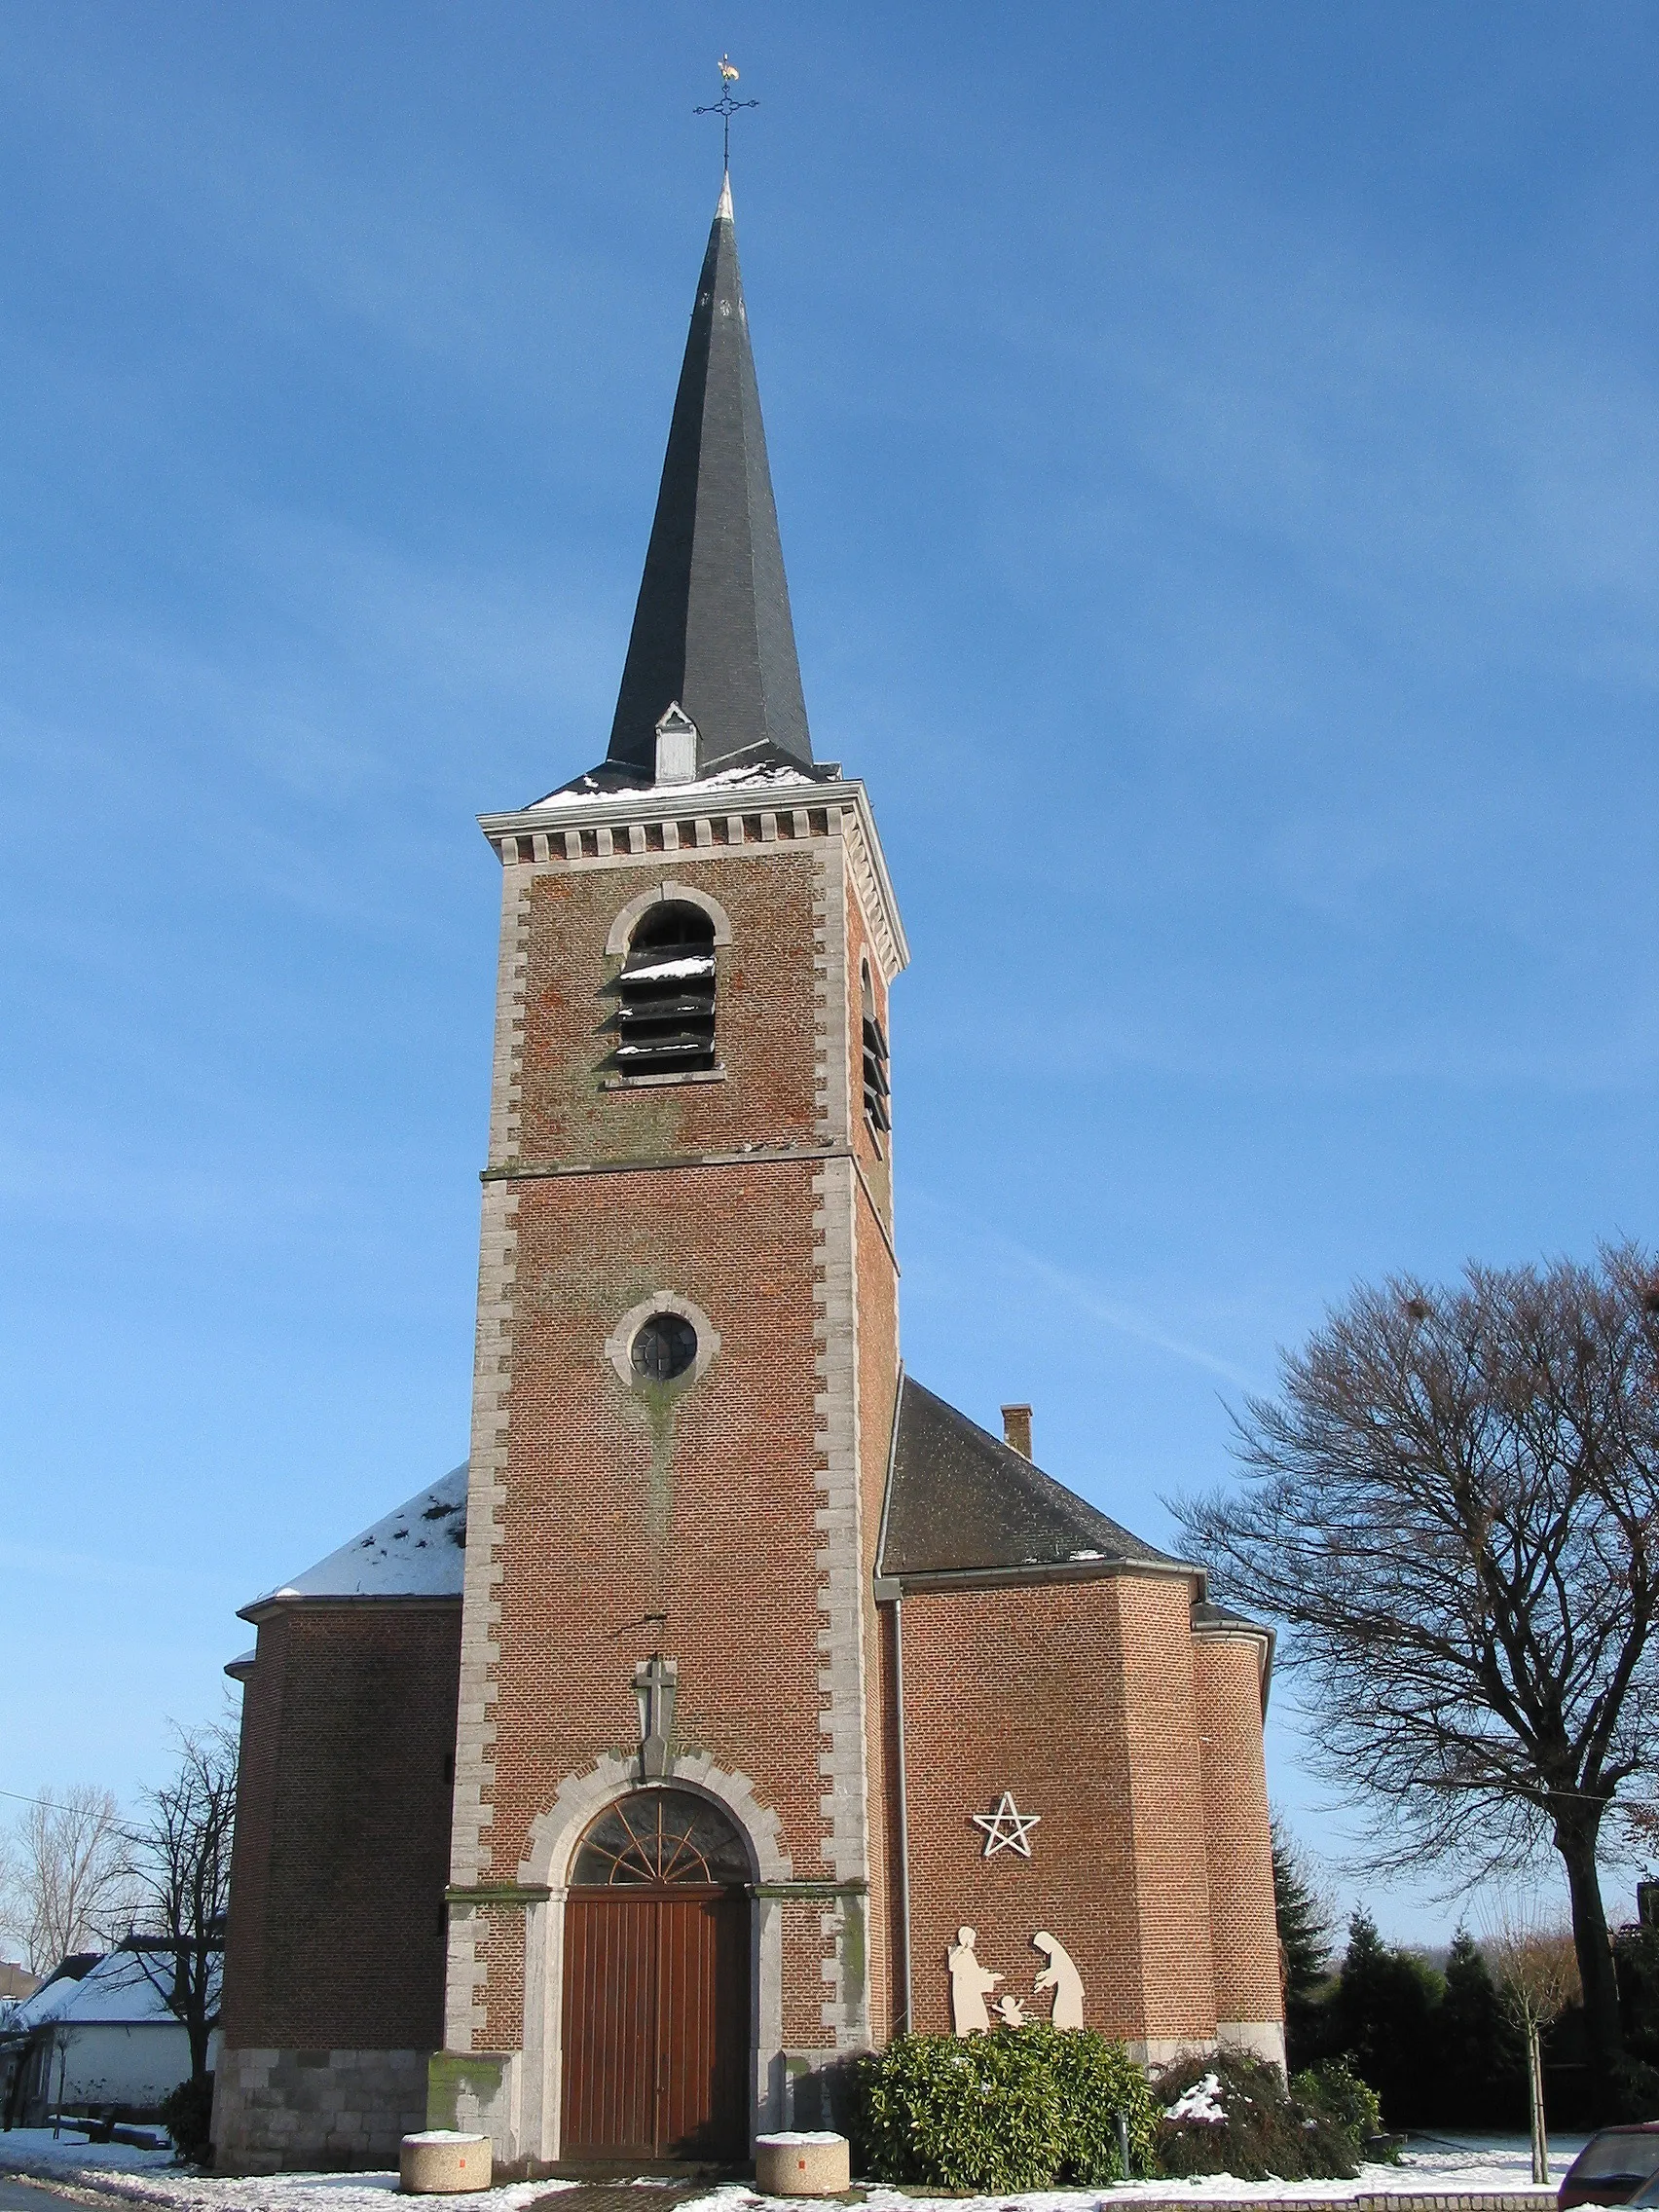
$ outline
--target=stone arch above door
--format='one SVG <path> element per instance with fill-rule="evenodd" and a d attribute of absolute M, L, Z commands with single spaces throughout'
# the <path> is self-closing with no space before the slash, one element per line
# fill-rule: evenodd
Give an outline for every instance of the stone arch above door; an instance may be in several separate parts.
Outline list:
<path fill-rule="evenodd" d="M 561 1784 L 552 1806 L 534 1820 L 517 1877 L 521 1884 L 564 1889 L 577 1843 L 593 1821 L 611 1803 L 642 1787 L 636 1762 L 606 1754 L 584 1775 L 568 1777 Z M 763 1884 L 792 1880 L 793 1864 L 783 1846 L 777 1814 L 758 1800 L 748 1776 L 719 1769 L 705 1754 L 675 1758 L 672 1773 L 661 1780 L 716 1799 L 734 1819 L 754 1857 L 754 1880 Z"/>

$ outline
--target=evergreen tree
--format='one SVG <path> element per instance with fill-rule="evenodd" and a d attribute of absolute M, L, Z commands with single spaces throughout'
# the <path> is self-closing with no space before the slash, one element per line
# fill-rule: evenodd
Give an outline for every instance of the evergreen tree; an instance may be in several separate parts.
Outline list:
<path fill-rule="evenodd" d="M 1493 2129 L 1519 2128 L 1526 2116 L 1526 2053 L 1481 1950 L 1461 1925 L 1456 1932 L 1445 1972 L 1446 1992 L 1436 2018 L 1437 2064 L 1431 2117 L 1442 2124 Z"/>
<path fill-rule="evenodd" d="M 1627 2046 L 1635 2056 L 1659 2067 L 1659 1929 L 1644 1925 L 1621 1930 L 1614 1943 L 1614 1955 Z"/>
<path fill-rule="evenodd" d="M 1320 1998 L 1330 1975 L 1329 1944 L 1331 1926 L 1329 1900 L 1318 1891 L 1307 1858 L 1276 1812 L 1271 1825 L 1275 1912 L 1284 1995 L 1288 2064 L 1294 2073 L 1331 2055 L 1325 2007 Z"/>
<path fill-rule="evenodd" d="M 1328 1904 L 1315 1889 L 1306 1856 L 1289 1832 L 1280 1816 L 1274 1812 L 1271 1823 L 1272 1852 L 1275 1911 L 1282 1975 L 1286 2000 L 1307 1999 L 1328 1975 L 1331 1925 Z"/>
<path fill-rule="evenodd" d="M 1434 2055 L 1431 2029 L 1445 1986 L 1440 1975 L 1417 1959 L 1384 1943 L 1370 1913 L 1358 1907 L 1350 1918 L 1347 1947 L 1331 2009 L 1336 2046 L 1382 2098 L 1384 2125 L 1397 2129 L 1421 2124 L 1431 2113 Z"/>

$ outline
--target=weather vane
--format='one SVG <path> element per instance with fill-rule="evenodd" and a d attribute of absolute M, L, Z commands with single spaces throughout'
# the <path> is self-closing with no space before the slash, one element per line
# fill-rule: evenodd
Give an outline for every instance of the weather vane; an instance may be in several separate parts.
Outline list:
<path fill-rule="evenodd" d="M 739 71 L 730 61 L 729 55 L 722 55 L 719 64 L 722 87 L 721 98 L 719 102 L 694 108 L 696 115 L 717 114 L 722 118 L 724 166 L 729 170 L 730 120 L 739 110 L 756 108 L 759 103 L 756 99 L 740 100 L 733 97 L 732 88 L 739 80 Z"/>

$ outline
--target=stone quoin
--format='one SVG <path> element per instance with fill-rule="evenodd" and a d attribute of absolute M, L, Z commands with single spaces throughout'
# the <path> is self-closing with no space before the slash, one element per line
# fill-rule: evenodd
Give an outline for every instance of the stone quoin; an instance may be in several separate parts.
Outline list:
<path fill-rule="evenodd" d="M 760 2135 L 832 2130 L 836 2063 L 905 2029 L 952 2029 L 952 1949 L 964 1929 L 1003 2019 L 1078 2017 L 1150 2063 L 1228 2045 L 1283 2062 L 1282 2011 L 1262 1751 L 1271 1637 L 1209 1602 L 1203 1568 L 1142 1543 L 1035 1464 L 1029 1407 L 1010 1407 L 998 1440 L 903 1372 L 892 1166 L 901 1084 L 888 999 L 909 954 L 865 784 L 812 754 L 726 185 L 704 258 L 608 751 L 598 766 L 530 805 L 481 821 L 501 866 L 502 907 L 469 1460 L 247 1611 L 258 1644 L 229 1670 L 243 1685 L 242 1756 L 213 2138 L 225 2170 L 392 2164 L 402 2136 L 441 2130 L 488 2137 L 497 2177 L 652 2160 L 744 2162 Z"/>

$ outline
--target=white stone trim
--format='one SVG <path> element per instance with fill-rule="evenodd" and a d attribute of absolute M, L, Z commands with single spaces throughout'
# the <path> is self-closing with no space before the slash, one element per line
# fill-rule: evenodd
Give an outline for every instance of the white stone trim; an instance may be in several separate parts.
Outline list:
<path fill-rule="evenodd" d="M 1149 2075 L 1159 2073 L 1171 2066 L 1195 2058 L 1207 2058 L 1214 2055 L 1217 2046 L 1214 2038 L 1195 2037 L 1171 2039 L 1130 2039 L 1124 2046 L 1130 2059 Z"/>
<path fill-rule="evenodd" d="M 489 1180 L 483 1192 L 475 1351 L 450 1871 L 452 1886 L 472 1889 L 494 1869 L 489 1831 L 493 1821 L 495 1668 L 498 1655 L 500 1511 L 504 1507 L 520 1193 L 516 1184 Z M 503 1165 L 517 1156 L 530 928 L 531 870 L 514 865 L 504 868 L 491 1109 L 490 1164 Z M 488 1973 L 479 1952 L 480 1922 L 473 1911 L 456 1910 L 448 1921 L 444 2047 L 459 2054 L 472 2051 L 486 2020 L 480 1993 Z"/>
<path fill-rule="evenodd" d="M 1222 2021 L 1217 2023 L 1216 2040 L 1218 2048 L 1224 2051 L 1238 2051 L 1250 2057 L 1275 2066 L 1282 2075 L 1286 2072 L 1287 2059 L 1285 2031 L 1282 2021 Z"/>
<path fill-rule="evenodd" d="M 552 2161 L 560 2156 L 564 1920 L 570 1869 L 580 1838 L 604 1810 L 645 1787 L 670 1787 L 708 1796 L 729 1813 L 750 1854 L 755 1882 L 764 1885 L 791 1881 L 793 1865 L 782 1843 L 779 1817 L 757 1798 L 749 1776 L 719 1770 L 705 1753 L 678 1758 L 662 1781 L 642 1786 L 634 1764 L 607 1753 L 586 1773 L 564 1778 L 552 1805 L 533 1822 L 517 1880 L 526 1887 L 550 1889 L 550 1898 L 527 1906 L 522 2086 L 519 2117 L 510 2141 L 497 2143 L 498 2157 Z M 774 2083 L 782 2079 L 783 1983 L 782 1907 L 778 1899 L 755 1899 L 751 1954 L 751 2135 L 776 2122 Z"/>
<path fill-rule="evenodd" d="M 697 1351 L 691 1368 L 665 1387 L 681 1390 L 701 1380 L 721 1347 L 722 1338 L 700 1306 L 679 1294 L 660 1290 L 640 1302 L 618 1320 L 605 1344 L 605 1352 L 625 1387 L 637 1392 L 643 1386 L 630 1362 L 633 1341 L 647 1319 L 659 1312 L 672 1312 L 689 1322 L 697 1338 Z"/>
<path fill-rule="evenodd" d="M 819 1547 L 819 1685 L 829 1702 L 819 1716 L 824 1855 L 839 1882 L 869 1885 L 869 1833 L 861 1486 L 859 1479 L 858 1329 L 854 1228 L 859 1187 L 851 1159 L 828 1160 L 813 1177 L 814 1223 L 824 1272 L 815 1401 L 819 1451 L 827 1463 L 817 1472 Z M 846 1986 L 838 1916 L 834 1924 L 835 1957 L 825 1961 L 827 1991 L 820 2014 L 839 2049 L 866 2048 L 870 2040 L 866 1933 L 865 1980 L 857 1987 Z M 845 990 L 844 961 L 831 982 L 830 997 Z"/>
<path fill-rule="evenodd" d="M 793 1880 L 793 1863 L 782 1843 L 778 1815 L 757 1798 L 749 1776 L 719 1770 L 705 1753 L 676 1758 L 672 1774 L 642 1786 L 635 1763 L 606 1753 L 584 1775 L 569 1776 L 560 1784 L 553 1805 L 533 1821 L 516 1879 L 521 1886 L 564 1889 L 579 1838 L 606 1808 L 640 1789 L 661 1787 L 681 1788 L 715 1800 L 732 1816 L 752 1855 L 754 1880 L 764 1884 Z"/>
<path fill-rule="evenodd" d="M 663 903 L 687 903 L 705 914 L 714 926 L 716 946 L 729 945 L 733 940 L 730 919 L 719 903 L 703 890 L 669 877 L 635 896 L 616 913 L 604 946 L 608 955 L 618 956 L 626 952 L 634 931 L 652 905 Z"/>
<path fill-rule="evenodd" d="M 501 921 L 498 949 L 488 1162 L 496 1166 L 516 1156 L 519 1135 L 522 1060 L 530 941 L 532 887 L 529 869 L 514 866 L 503 869 Z"/>
<path fill-rule="evenodd" d="M 866 1724 L 867 1698 L 863 1625 L 862 1487 L 859 1478 L 859 1385 L 856 1251 L 857 1163 L 845 1157 L 825 1161 L 813 1179 L 815 1254 L 825 1277 L 814 1293 L 822 1316 L 815 1322 L 818 1447 L 827 1463 L 817 1474 L 819 1685 L 830 1701 L 819 1718 L 825 1858 L 840 1882 L 869 1882 L 869 1851 Z M 819 843 L 814 901 L 815 1076 L 819 1136 L 827 1143 L 850 1147 L 854 1105 L 849 1021 L 851 977 L 847 930 L 848 811 L 830 815 L 830 837 Z M 837 2049 L 865 2048 L 870 2041 L 866 1929 L 865 1984 L 856 1990 L 843 1986 L 842 1910 L 824 1916 L 830 1954 L 823 1962 L 826 1990 L 820 2015 Z"/>
<path fill-rule="evenodd" d="M 837 835 L 824 845 L 817 855 L 813 900 L 814 992 L 817 1000 L 815 1029 L 815 1078 L 818 1134 L 824 1142 L 850 1145 L 854 1126 L 848 1020 L 848 956 L 845 895 L 845 849 Z M 839 825 L 839 816 L 831 816 L 832 827 Z"/>
<path fill-rule="evenodd" d="M 866 810 L 847 808 L 843 817 L 849 877 L 865 921 L 867 938 L 875 949 L 888 986 L 908 962 L 895 913 L 883 894 L 884 868 L 878 868 L 873 823 Z"/>

